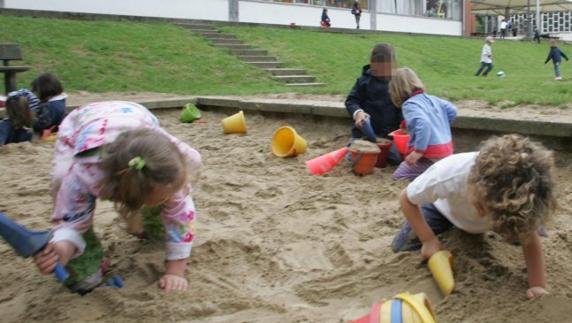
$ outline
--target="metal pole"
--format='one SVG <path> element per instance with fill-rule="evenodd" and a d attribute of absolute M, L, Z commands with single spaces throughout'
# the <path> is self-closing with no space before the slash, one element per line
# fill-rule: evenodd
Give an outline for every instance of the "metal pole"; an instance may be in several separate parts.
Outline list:
<path fill-rule="evenodd" d="M 531 9 L 530 0 L 528 0 L 528 12 L 527 16 L 528 24 L 528 39 L 532 39 L 532 30 L 533 32 L 532 25 L 532 18 Z"/>
<path fill-rule="evenodd" d="M 377 30 L 377 0 L 369 0 L 368 4 L 368 8 L 370 15 L 370 30 Z"/>
<path fill-rule="evenodd" d="M 539 33 L 542 34 L 543 30 L 543 25 L 541 21 L 540 8 L 540 0 L 536 0 L 536 28 L 537 28 Z"/>

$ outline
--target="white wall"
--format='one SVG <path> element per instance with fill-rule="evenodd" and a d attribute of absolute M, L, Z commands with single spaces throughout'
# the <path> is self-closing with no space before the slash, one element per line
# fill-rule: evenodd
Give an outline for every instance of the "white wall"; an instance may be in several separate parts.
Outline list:
<path fill-rule="evenodd" d="M 458 21 L 429 18 L 404 16 L 400 15 L 378 14 L 377 17 L 377 29 L 384 31 L 405 32 L 427 34 L 447 35 L 458 36 L 462 36 L 462 22 Z"/>
<path fill-rule="evenodd" d="M 4 8 L 13 9 L 38 10 L 45 11 L 58 11 L 84 13 L 123 15 L 185 19 L 210 20 L 229 21 L 229 11 L 228 0 L 4 0 Z"/>
<path fill-rule="evenodd" d="M 322 7 L 302 5 L 258 2 L 252 1 L 239 1 L 239 22 L 289 25 L 291 22 L 301 26 L 311 26 L 318 27 L 320 23 L 322 11 Z M 351 9 L 344 9 L 328 8 L 328 15 L 330 18 L 332 27 L 337 28 L 356 28 L 355 17 L 351 14 Z M 360 28 L 365 29 L 370 29 L 370 14 L 365 12 L 361 15 Z"/>

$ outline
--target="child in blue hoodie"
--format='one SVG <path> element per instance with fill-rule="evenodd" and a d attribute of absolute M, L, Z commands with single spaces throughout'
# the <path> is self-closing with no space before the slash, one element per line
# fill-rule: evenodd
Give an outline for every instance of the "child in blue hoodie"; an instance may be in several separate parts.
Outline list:
<path fill-rule="evenodd" d="M 425 87 L 414 71 L 408 68 L 401 68 L 396 70 L 392 78 L 389 91 L 391 99 L 396 106 L 402 109 L 408 131 L 410 135 L 409 150 L 404 162 L 401 163 L 393 175 L 395 179 L 414 179 L 422 173 L 436 161 L 453 154 L 453 147 L 451 129 L 451 124 L 457 114 L 457 109 L 454 105 L 447 101 L 425 93 Z"/>
<path fill-rule="evenodd" d="M 560 80 L 562 79 L 560 71 L 560 64 L 562 60 L 562 56 L 563 57 L 568 61 L 569 60 L 567 56 L 557 47 L 556 40 L 552 39 L 551 39 L 549 43 L 550 45 L 550 50 L 547 58 L 545 62 L 546 65 L 551 59 L 553 61 L 555 76 L 555 80 Z"/>

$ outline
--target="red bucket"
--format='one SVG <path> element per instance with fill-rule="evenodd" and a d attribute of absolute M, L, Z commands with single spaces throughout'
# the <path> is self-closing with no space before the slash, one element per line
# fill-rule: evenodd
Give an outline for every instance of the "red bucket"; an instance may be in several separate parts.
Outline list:
<path fill-rule="evenodd" d="M 352 171 L 353 169 L 354 174 L 362 176 L 367 175 L 373 173 L 378 157 L 380 151 L 379 147 L 375 144 L 368 141 L 360 140 L 356 140 L 352 142 L 349 148 L 351 155 Z"/>
<path fill-rule="evenodd" d="M 390 151 L 391 145 L 392 147 L 393 142 L 387 139 L 382 138 L 378 138 L 377 145 L 380 149 L 380 152 L 377 158 L 376 162 L 375 167 L 379 168 L 383 168 L 386 167 L 387 158 L 388 158 Z"/>
<path fill-rule="evenodd" d="M 403 130 L 399 129 L 395 131 L 389 134 L 389 135 L 393 137 L 397 149 L 401 155 L 405 156 L 410 152 L 409 145 L 410 134 L 403 132 Z"/>

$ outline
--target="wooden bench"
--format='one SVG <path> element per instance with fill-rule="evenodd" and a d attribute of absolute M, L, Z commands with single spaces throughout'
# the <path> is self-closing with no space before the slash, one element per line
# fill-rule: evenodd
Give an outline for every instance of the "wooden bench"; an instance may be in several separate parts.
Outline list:
<path fill-rule="evenodd" d="M 11 60 L 23 60 L 19 44 L 5 43 L 0 43 L 0 60 L 3 60 L 3 66 L 0 66 L 0 73 L 4 73 L 4 79 L 5 91 L 6 95 L 10 92 L 16 90 L 16 74 L 22 72 L 29 70 L 29 67 L 25 66 L 10 66 L 9 64 Z"/>

